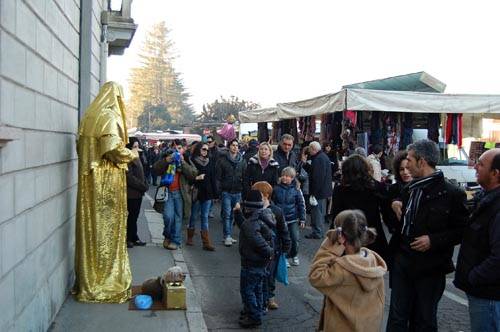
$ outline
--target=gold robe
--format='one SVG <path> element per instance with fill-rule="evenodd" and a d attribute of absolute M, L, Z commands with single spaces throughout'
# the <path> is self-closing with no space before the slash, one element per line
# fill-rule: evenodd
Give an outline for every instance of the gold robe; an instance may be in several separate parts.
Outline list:
<path fill-rule="evenodd" d="M 126 230 L 127 208 L 126 177 L 127 164 L 138 156 L 124 146 L 128 140 L 121 86 L 113 82 L 107 82 L 101 89 L 99 94 L 86 111 L 80 125 L 77 146 L 79 160 L 78 169 L 78 185 L 76 227 L 75 270 L 76 278 L 73 292 L 78 301 L 91 302 L 113 302 L 122 303 L 130 298 L 131 274 L 126 246 Z"/>

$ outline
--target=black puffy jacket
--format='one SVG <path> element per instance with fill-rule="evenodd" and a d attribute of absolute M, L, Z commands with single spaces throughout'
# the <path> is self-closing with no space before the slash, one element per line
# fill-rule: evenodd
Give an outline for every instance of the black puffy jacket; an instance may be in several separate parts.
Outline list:
<path fill-rule="evenodd" d="M 218 161 L 217 160 L 216 175 L 217 180 L 219 183 L 219 187 L 220 191 L 232 193 L 241 193 L 243 190 L 243 177 L 246 167 L 246 162 L 239 153 L 235 160 L 231 159 L 229 153 L 225 153 L 220 155 Z"/>
<path fill-rule="evenodd" d="M 268 209 L 261 209 L 255 211 L 249 218 L 245 219 L 241 211 L 237 209 L 234 213 L 235 222 L 240 227 L 239 242 L 239 250 L 241 258 L 241 267 L 265 267 L 271 260 L 274 254 L 274 250 L 272 246 L 272 230 L 265 224 L 270 222 L 275 224 L 275 221 L 269 220 L 264 221 L 265 218 L 274 218 L 273 214 Z"/>
<path fill-rule="evenodd" d="M 260 181 L 265 181 L 269 183 L 273 187 L 277 184 L 279 176 L 279 164 L 272 158 L 270 159 L 267 167 L 263 170 L 260 164 L 257 155 L 249 159 L 246 169 L 244 177 L 244 194 L 248 192 L 253 184 Z"/>
<path fill-rule="evenodd" d="M 282 210 L 278 206 L 271 204 L 268 208 L 273 214 L 276 220 L 276 224 L 273 230 L 277 235 L 278 240 L 277 245 L 274 249 L 275 249 L 275 256 L 278 256 L 279 253 L 284 253 L 288 254 L 291 247 L 291 240 L 287 224 L 284 217 Z"/>
<path fill-rule="evenodd" d="M 273 191 L 273 195 L 272 199 L 275 204 L 280 207 L 283 212 L 285 220 L 288 222 L 293 221 L 305 221 L 306 219 L 305 204 L 302 192 L 297 188 L 297 182 L 294 180 L 292 183 L 287 185 L 282 183 L 276 185 Z"/>

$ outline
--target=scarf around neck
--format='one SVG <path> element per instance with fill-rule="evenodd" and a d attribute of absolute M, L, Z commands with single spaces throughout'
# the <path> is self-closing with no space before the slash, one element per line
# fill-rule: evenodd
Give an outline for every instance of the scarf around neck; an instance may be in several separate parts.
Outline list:
<path fill-rule="evenodd" d="M 270 159 L 261 159 L 259 156 L 259 162 L 261 166 L 262 170 L 265 170 L 268 166 L 270 162 Z"/>
<path fill-rule="evenodd" d="M 402 234 L 409 236 L 411 233 L 422 196 L 423 192 L 423 189 L 433 182 L 444 177 L 442 171 L 439 170 L 434 173 L 428 176 L 416 179 L 409 184 L 410 196 L 406 208 L 404 216 L 404 222 L 402 230 Z"/>
<path fill-rule="evenodd" d="M 196 157 L 195 158 L 195 162 L 202 166 L 204 166 L 208 165 L 209 161 L 209 158 L 203 158 L 200 156 Z"/>

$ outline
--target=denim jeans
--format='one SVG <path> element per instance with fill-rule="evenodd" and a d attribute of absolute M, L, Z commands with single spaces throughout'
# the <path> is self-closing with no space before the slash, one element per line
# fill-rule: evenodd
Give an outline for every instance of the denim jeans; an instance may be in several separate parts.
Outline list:
<path fill-rule="evenodd" d="M 299 231 L 299 226 L 298 221 L 296 221 L 287 224 L 290 235 L 291 241 L 291 247 L 289 257 L 293 258 L 297 256 L 298 254 L 298 249 L 300 236 Z"/>
<path fill-rule="evenodd" d="M 317 235 L 315 236 L 323 237 L 323 225 L 325 221 L 326 205 L 326 198 L 324 199 L 317 199 L 318 205 L 314 206 L 311 206 L 311 218 L 312 234 Z"/>
<path fill-rule="evenodd" d="M 233 209 L 235 205 L 241 201 L 241 193 L 236 193 L 222 192 L 222 202 L 221 200 L 222 205 L 221 207 L 223 227 L 223 235 L 225 239 L 229 236 L 232 236 L 233 217 L 233 213 L 232 209 Z"/>
<path fill-rule="evenodd" d="M 163 234 L 164 238 L 169 240 L 177 245 L 181 245 L 181 230 L 183 214 L 183 200 L 181 194 L 179 190 L 171 192 L 169 191 L 167 200 L 164 206 L 163 216 L 164 226 Z"/>
<path fill-rule="evenodd" d="M 391 273 L 392 283 L 392 288 L 389 313 L 387 324 L 386 332 L 412 331 L 421 332 L 427 332 L 438 331 L 437 320 L 437 314 L 438 304 L 444 292 L 447 277 L 443 274 L 436 274 L 424 275 L 414 272 L 414 261 L 403 254 L 399 253 L 396 255 Z"/>
<path fill-rule="evenodd" d="M 201 227 L 200 225 L 201 230 L 206 231 L 208 231 L 208 217 L 211 205 L 212 205 L 212 201 L 211 200 L 201 201 L 198 200 L 192 203 L 191 212 L 189 223 L 189 228 L 190 228 L 194 229 L 195 227 L 196 219 L 198 215 L 200 215 L 201 223 Z"/>
<path fill-rule="evenodd" d="M 479 298 L 469 295 L 468 294 L 469 311 L 471 327 L 471 332 L 489 332 L 500 331 L 500 301 Z"/>
<path fill-rule="evenodd" d="M 264 267 L 243 267 L 242 265 L 240 276 L 240 293 L 245 311 L 250 318 L 255 321 L 261 321 L 262 317 L 263 301 L 263 295 L 262 290 L 266 272 Z"/>

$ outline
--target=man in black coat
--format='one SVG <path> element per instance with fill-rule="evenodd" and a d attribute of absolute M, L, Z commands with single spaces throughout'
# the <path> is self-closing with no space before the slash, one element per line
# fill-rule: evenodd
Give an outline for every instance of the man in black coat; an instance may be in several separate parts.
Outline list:
<path fill-rule="evenodd" d="M 293 151 L 294 145 L 294 137 L 289 134 L 285 134 L 281 136 L 279 144 L 277 149 L 274 155 L 274 159 L 278 162 L 279 166 L 279 175 L 281 172 L 285 167 L 292 167 L 297 170 L 297 162 L 298 162 L 296 153 Z"/>
<path fill-rule="evenodd" d="M 221 210 L 223 226 L 223 237 L 225 246 L 231 246 L 235 241 L 232 237 L 233 214 L 232 211 L 235 205 L 241 201 L 243 188 L 243 176 L 245 173 L 247 162 L 244 160 L 239 152 L 239 143 L 237 139 L 233 139 L 228 143 L 229 151 L 226 153 L 221 153 L 217 162 L 216 172 L 216 176 L 221 192 Z"/>
<path fill-rule="evenodd" d="M 324 236 L 323 226 L 325 218 L 327 197 L 328 198 L 332 196 L 332 179 L 331 166 L 329 158 L 321 149 L 321 146 L 318 142 L 314 141 L 309 144 L 309 154 L 311 157 L 311 164 L 304 164 L 304 169 L 309 173 L 309 195 L 314 197 L 317 203 L 316 205 L 311 204 L 311 220 L 312 232 L 304 237 L 311 239 L 320 239 Z"/>
<path fill-rule="evenodd" d="M 395 234 L 395 248 L 393 266 L 391 273 L 392 289 L 387 331 L 437 331 L 437 311 L 438 303 L 445 289 L 446 274 L 454 271 L 452 259 L 454 246 L 460 243 L 467 216 L 465 192 L 445 179 L 442 172 L 434 168 L 439 160 L 439 150 L 435 142 L 428 140 L 420 140 L 408 146 L 408 168 L 414 179 L 402 192 L 402 199 L 393 201 L 392 207 L 399 220 L 399 225 Z"/>
<path fill-rule="evenodd" d="M 470 217 L 464 235 L 458 258 L 454 284 L 465 292 L 468 297 L 471 326 L 471 331 L 500 331 L 500 325 L 500 149 L 497 148 L 484 152 L 475 166 L 477 181 L 483 190 L 478 195 L 475 208 Z"/>

